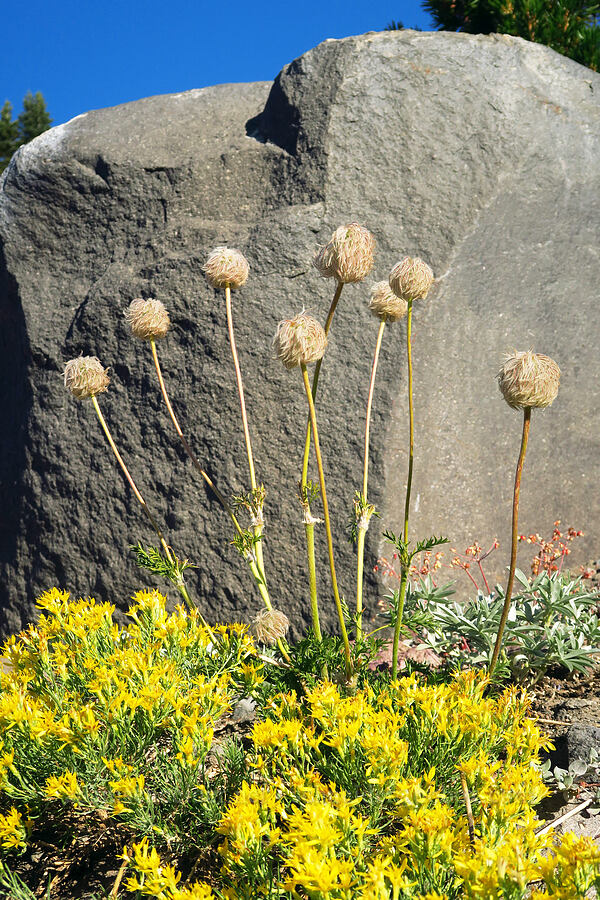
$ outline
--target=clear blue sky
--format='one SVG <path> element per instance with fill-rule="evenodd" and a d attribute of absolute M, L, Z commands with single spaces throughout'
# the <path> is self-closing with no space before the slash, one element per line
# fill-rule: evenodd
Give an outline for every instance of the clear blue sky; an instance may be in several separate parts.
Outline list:
<path fill-rule="evenodd" d="M 29 0 L 25 2 L 5 0 L 0 17 L 4 37 L 0 59 L 0 104 L 9 99 L 16 115 L 26 91 L 42 91 L 54 124 L 59 124 L 86 110 L 114 105 L 150 95 L 182 91 L 218 83 L 272 80 L 284 65 L 326 38 L 338 38 L 383 28 L 393 19 L 428 30 L 433 26 L 417 0 L 366 0 L 361 3 L 345 0 L 282 0 L 278 4 L 257 0 L 245 3 L 196 0 L 93 0 Z"/>

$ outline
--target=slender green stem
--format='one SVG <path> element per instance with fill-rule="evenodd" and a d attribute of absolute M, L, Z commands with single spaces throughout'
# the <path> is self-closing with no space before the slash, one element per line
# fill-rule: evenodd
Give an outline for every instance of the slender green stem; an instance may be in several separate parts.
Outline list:
<path fill-rule="evenodd" d="M 234 365 L 239 398 L 244 435 L 247 453 L 252 491 L 256 496 L 257 485 L 251 441 L 245 402 L 245 397 L 243 383 L 235 339 L 232 314 L 231 291 L 228 284 L 225 289 L 227 325 L 230 344 Z M 266 581 L 264 573 L 264 564 L 262 542 L 262 536 L 264 525 L 262 518 L 262 507 L 258 512 L 257 520 L 253 525 L 254 534 L 259 538 L 255 546 L 258 567 Z"/>
<path fill-rule="evenodd" d="M 409 459 L 405 505 L 403 537 L 404 543 L 408 544 L 408 528 L 413 469 L 414 447 L 414 424 L 413 391 L 412 348 L 412 307 L 413 301 L 409 299 L 407 315 L 407 350 L 408 384 L 409 422 Z M 392 679 L 396 678 L 398 669 L 398 653 L 408 575 L 407 567 L 402 564 L 398 614 L 394 632 L 392 660 Z"/>
<path fill-rule="evenodd" d="M 158 358 L 155 339 L 150 341 L 153 358 L 162 395 L 173 424 L 194 467 L 205 480 L 221 504 L 223 508 L 229 515 L 238 534 L 243 534 L 242 529 L 234 512 L 212 480 L 204 470 L 193 452 L 182 431 L 172 406 L 166 387 Z M 249 559 L 250 568 L 259 588 L 263 600 L 267 608 L 272 609 L 265 581 L 264 575 L 254 561 Z"/>
<path fill-rule="evenodd" d="M 314 534 L 315 526 L 313 522 L 305 522 L 305 529 L 309 570 L 309 590 L 311 610 L 312 626 L 315 637 L 319 643 L 322 641 L 322 636 L 319 617 L 316 577 L 315 552 L 315 541 Z"/>
<path fill-rule="evenodd" d="M 307 422 L 303 460 L 301 485 L 305 486 L 307 481 L 308 465 L 311 440 L 311 420 L 309 414 Z M 325 334 L 328 335 L 332 321 L 341 293 L 343 286 L 343 282 L 338 282 L 336 290 L 330 306 L 324 328 Z M 316 362 L 313 377 L 312 390 L 311 388 L 313 402 L 316 402 L 316 398 L 320 372 L 323 358 Z"/>
<path fill-rule="evenodd" d="M 399 641 L 401 630 L 404 608 L 407 584 L 408 573 L 405 567 L 402 567 L 401 574 L 401 579 L 398 608 L 393 641 L 392 668 L 392 680 L 397 679 L 398 667 Z"/>
<path fill-rule="evenodd" d="M 410 503 L 413 469 L 414 447 L 414 425 L 413 392 L 412 349 L 411 343 L 412 337 L 412 300 L 408 300 L 407 325 L 407 346 L 408 380 L 409 420 L 409 462 L 405 505 L 404 528 L 403 538 L 405 543 L 408 541 L 408 524 L 410 508 Z"/>
<path fill-rule="evenodd" d="M 521 446 L 516 470 L 513 499 L 512 530 L 511 556 L 508 580 L 502 613 L 491 662 L 489 667 L 488 676 L 492 677 L 499 658 L 503 635 L 508 617 L 512 596 L 516 565 L 518 541 L 518 519 L 520 490 L 523 466 L 527 448 L 531 415 L 531 407 L 525 407 L 524 413 Z"/>
<path fill-rule="evenodd" d="M 315 453 L 319 475 L 322 502 L 327 539 L 328 551 L 333 592 L 344 645 L 346 672 L 348 679 L 353 675 L 349 643 L 337 581 L 333 551 L 333 545 L 331 528 L 325 482 L 314 403 L 306 365 L 302 363 L 301 368 L 306 393 L 309 406 Z"/>
<path fill-rule="evenodd" d="M 379 356 L 386 322 L 385 315 L 380 323 L 373 360 L 366 412 L 364 447 L 362 497 L 363 504 L 367 505 L 370 432 L 371 415 L 374 392 L 374 388 Z M 363 586 L 364 564 L 364 551 L 366 532 L 368 525 L 368 515 L 364 510 L 357 524 L 357 583 L 356 606 L 356 636 L 359 640 L 362 636 Z"/>
<path fill-rule="evenodd" d="M 321 629 L 319 619 L 314 533 L 315 527 L 315 521 L 311 514 L 309 501 L 306 495 L 309 457 L 311 440 L 311 419 L 309 414 L 307 422 L 300 487 L 300 491 L 304 510 L 308 568 L 309 578 L 309 592 L 313 630 L 318 642 L 322 641 Z M 338 282 L 327 317 L 324 330 L 327 336 L 343 287 L 343 282 Z M 313 402 L 316 398 L 319 376 L 322 362 L 322 358 L 316 362 L 311 390 Z"/>
<path fill-rule="evenodd" d="M 96 397 L 92 396 L 92 402 L 104 433 L 115 456 L 125 476 L 149 521 L 158 537 L 167 558 L 171 564 L 174 560 L 172 552 L 165 539 L 160 528 L 151 513 L 141 493 L 137 487 L 126 465 L 117 448 L 107 424 L 101 411 Z M 189 608 L 197 608 L 197 604 L 192 601 L 182 578 L 179 582 L 175 585 L 187 604 Z M 202 615 L 198 612 L 202 625 L 207 629 L 212 641 L 216 641 L 214 634 Z"/>

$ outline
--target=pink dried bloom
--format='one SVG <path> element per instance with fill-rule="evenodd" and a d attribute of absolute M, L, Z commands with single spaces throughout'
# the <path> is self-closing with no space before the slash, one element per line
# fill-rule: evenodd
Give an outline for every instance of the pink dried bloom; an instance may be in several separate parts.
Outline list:
<path fill-rule="evenodd" d="M 67 361 L 63 375 L 65 387 L 78 399 L 89 398 L 106 391 L 110 380 L 107 371 L 96 357 L 81 357 Z"/>
<path fill-rule="evenodd" d="M 313 317 L 303 312 L 294 318 L 280 322 L 274 340 L 274 344 L 277 356 L 288 370 L 300 365 L 314 362 L 322 358 L 327 344 L 327 338 L 324 330 L 318 321 Z"/>
<path fill-rule="evenodd" d="M 389 284 L 393 292 L 399 297 L 407 301 L 422 299 L 426 297 L 434 280 L 433 271 L 422 259 L 406 257 L 396 264 L 392 269 L 389 276 Z"/>
<path fill-rule="evenodd" d="M 125 313 L 125 317 L 133 335 L 142 340 L 162 339 L 168 333 L 170 322 L 168 311 L 160 300 L 152 299 L 134 299 Z"/>
<path fill-rule="evenodd" d="M 251 627 L 251 631 L 258 642 L 269 645 L 273 645 L 279 640 L 285 637 L 290 624 L 288 617 L 281 611 L 274 609 L 263 609 L 257 615 L 253 621 Z"/>
<path fill-rule="evenodd" d="M 408 309 L 408 305 L 406 301 L 395 294 L 391 289 L 388 282 L 383 281 L 374 284 L 371 290 L 371 296 L 369 308 L 374 315 L 381 319 L 385 318 L 387 322 L 395 322 L 406 316 Z"/>
<path fill-rule="evenodd" d="M 335 231 L 330 240 L 315 256 L 313 260 L 314 265 L 323 277 L 333 277 L 342 283 L 353 283 L 362 281 L 373 268 L 374 260 L 375 239 L 371 233 L 363 226 L 357 223 L 351 223 L 340 227 Z"/>
<path fill-rule="evenodd" d="M 556 362 L 546 355 L 534 353 L 531 349 L 527 351 L 513 351 L 507 358 L 497 377 L 500 389 L 506 402 L 514 409 L 537 408 L 544 408 L 552 404 L 558 393 L 560 378 L 560 370 Z"/>
<path fill-rule="evenodd" d="M 228 286 L 232 289 L 239 289 L 247 280 L 249 272 L 249 265 L 247 260 L 240 251 L 224 247 L 216 247 L 210 254 L 203 268 L 208 281 L 215 288 L 222 289 Z"/>

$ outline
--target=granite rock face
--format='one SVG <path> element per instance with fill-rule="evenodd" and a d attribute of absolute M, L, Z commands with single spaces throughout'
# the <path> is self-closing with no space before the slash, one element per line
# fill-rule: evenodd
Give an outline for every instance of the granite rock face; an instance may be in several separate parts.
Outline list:
<path fill-rule="evenodd" d="M 66 359 L 95 354 L 112 370 L 112 387 L 99 399 L 121 450 L 175 550 L 198 564 L 188 580 L 210 619 L 247 619 L 260 607 L 250 577 L 230 544 L 230 526 L 181 451 L 160 400 L 148 347 L 129 338 L 122 314 L 134 297 L 159 297 L 169 308 L 174 328 L 158 349 L 177 413 L 198 455 L 225 494 L 249 488 L 222 297 L 208 286 L 200 269 L 212 247 L 225 243 L 243 250 L 251 265 L 251 278 L 234 298 L 234 313 L 259 479 L 267 485 L 265 555 L 274 602 L 293 618 L 297 634 L 308 622 L 301 513 L 295 498 L 306 412 L 300 377 L 274 361 L 271 343 L 278 320 L 305 307 L 324 320 L 334 288 L 310 266 L 314 251 L 340 223 L 359 221 L 374 231 L 378 244 L 373 280 L 381 280 L 403 254 L 423 256 L 439 278 L 428 299 L 416 305 L 414 321 L 416 443 L 412 535 L 447 534 L 457 547 L 501 539 L 488 573 L 502 578 L 508 555 L 512 486 L 522 418 L 504 404 L 494 380 L 505 349 L 532 347 L 557 359 L 564 376 L 554 407 L 534 414 L 521 498 L 523 532 L 548 531 L 556 518 L 587 531 L 576 564 L 594 556 L 600 535 L 599 377 L 600 76 L 540 45 L 505 36 L 388 32 L 325 42 L 285 68 L 273 84 L 224 85 L 87 113 L 44 134 L 18 152 L 0 182 L 0 484 L 0 628 L 8 633 L 31 619 L 35 596 L 53 584 L 126 607 L 131 593 L 151 580 L 137 570 L 128 545 L 154 539 L 106 447 L 91 405 L 66 395 L 59 376 Z M 319 414 L 342 593 L 354 595 L 354 557 L 344 530 L 361 476 L 361 432 L 377 324 L 367 310 L 369 283 L 344 287 L 320 384 Z M 401 528 L 407 462 L 407 420 L 404 325 L 386 329 L 376 393 L 371 474 L 372 498 L 383 513 L 367 534 L 367 569 L 382 551 L 381 527 Z M 322 532 L 319 551 L 323 617 L 334 622 Z M 374 612 L 378 588 L 372 575 L 367 606 Z"/>

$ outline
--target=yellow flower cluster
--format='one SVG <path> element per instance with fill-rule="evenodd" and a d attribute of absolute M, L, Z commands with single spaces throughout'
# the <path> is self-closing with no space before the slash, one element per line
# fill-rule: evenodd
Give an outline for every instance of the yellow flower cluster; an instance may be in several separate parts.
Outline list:
<path fill-rule="evenodd" d="M 6 850 L 20 849 L 26 846 L 27 838 L 32 826 L 31 820 L 27 818 L 13 806 L 8 813 L 0 816 L 0 847 Z"/>

